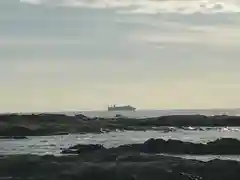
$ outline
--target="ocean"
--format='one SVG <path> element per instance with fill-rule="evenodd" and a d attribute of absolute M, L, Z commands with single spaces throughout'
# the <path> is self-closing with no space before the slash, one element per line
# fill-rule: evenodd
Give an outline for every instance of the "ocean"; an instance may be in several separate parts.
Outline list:
<path fill-rule="evenodd" d="M 197 128 L 189 127 L 183 128 L 168 127 L 158 130 L 138 131 L 117 131 L 98 134 L 91 133 L 81 134 L 75 134 L 51 136 L 34 136 L 24 140 L 16 139 L 12 140 L 8 139 L 0 139 L 0 155 L 19 154 L 31 154 L 44 155 L 49 154 L 59 156 L 62 149 L 78 144 L 101 144 L 108 148 L 126 144 L 142 143 L 151 138 L 176 139 L 189 142 L 204 143 L 221 138 L 231 138 L 240 139 L 240 127 L 203 127 Z M 224 114 L 229 115 L 240 115 L 240 109 L 209 109 L 207 110 L 138 110 L 134 112 L 124 111 L 119 112 L 97 111 L 65 111 L 60 113 L 68 115 L 81 114 L 91 117 L 113 117 L 120 113 L 122 116 L 138 118 L 163 116 L 170 115 L 181 115 L 200 114 L 209 116 L 214 115 L 220 115 Z M 240 160 L 240 156 L 213 156 L 209 155 L 199 156 L 181 155 L 180 157 L 193 159 L 197 159 L 205 161 L 217 158 L 222 159 L 229 159 Z M 172 130 L 168 132 L 169 128 Z"/>
<path fill-rule="evenodd" d="M 0 139 L 0 155 L 25 154 L 48 155 L 52 155 L 59 156 L 62 149 L 67 148 L 73 145 L 80 144 L 101 144 L 107 148 L 115 147 L 120 145 L 127 144 L 142 143 L 147 140 L 151 138 L 174 139 L 190 142 L 201 143 L 206 143 L 210 141 L 213 141 L 219 138 L 235 138 L 240 140 L 240 127 L 222 127 L 218 128 L 214 127 L 205 127 L 197 128 L 187 127 L 183 129 L 170 127 L 172 131 L 166 131 L 166 129 L 156 131 L 152 130 L 146 131 L 117 131 L 99 134 L 88 133 L 86 134 L 72 134 L 68 135 L 46 136 L 40 136 L 28 137 L 28 139 L 18 140 Z M 200 156 L 186 155 L 181 155 L 180 157 L 193 159 L 197 159 L 201 160 L 206 161 L 217 158 L 222 159 L 227 159 L 240 160 L 240 156 L 231 156 L 223 155 L 225 156 L 207 155 Z"/>
<path fill-rule="evenodd" d="M 171 115 L 192 115 L 199 114 L 208 116 L 217 115 L 222 115 L 239 116 L 240 114 L 240 108 L 237 108 L 233 109 L 179 109 L 151 110 L 146 110 L 126 111 L 68 111 L 60 112 L 69 115 L 82 114 L 89 117 L 99 117 L 110 118 L 115 116 L 118 115 L 135 118 L 142 118 L 155 117 Z"/>

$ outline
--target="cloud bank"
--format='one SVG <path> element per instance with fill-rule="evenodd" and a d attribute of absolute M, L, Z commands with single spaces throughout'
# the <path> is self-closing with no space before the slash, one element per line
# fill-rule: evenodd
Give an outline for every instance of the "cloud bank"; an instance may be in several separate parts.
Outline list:
<path fill-rule="evenodd" d="M 0 81 L 1 85 L 0 94 L 0 111 L 56 111 L 62 109 L 101 109 L 110 103 L 116 103 L 133 104 L 140 108 L 191 108 L 226 107 L 239 107 L 240 75 L 239 68 L 240 64 L 239 57 L 240 36 L 239 29 L 240 25 L 239 0 L 211 0 L 207 1 L 195 0 L 180 0 L 176 1 L 166 0 L 49 0 L 0 0 Z"/>
<path fill-rule="evenodd" d="M 63 6 L 75 7 L 96 8 L 118 8 L 122 9 L 121 13 L 145 13 L 149 14 L 168 13 L 180 13 L 184 14 L 199 13 L 207 14 L 218 13 L 240 13 L 240 2 L 236 0 L 208 0 L 210 1 L 202 0 L 120 0 L 62 0 L 19 0 L 23 3 L 28 3 L 38 5 Z"/>

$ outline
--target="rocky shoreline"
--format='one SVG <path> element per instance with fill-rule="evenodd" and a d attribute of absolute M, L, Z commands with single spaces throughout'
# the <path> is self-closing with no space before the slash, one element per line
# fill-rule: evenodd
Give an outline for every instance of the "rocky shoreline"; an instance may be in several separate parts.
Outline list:
<path fill-rule="evenodd" d="M 188 127 L 186 126 L 198 127 L 202 126 L 209 127 L 240 126 L 240 116 L 214 116 L 192 115 L 179 115 L 165 116 L 154 118 L 149 118 L 137 119 L 120 117 L 112 118 L 89 118 L 82 115 L 70 116 L 59 114 L 34 114 L 30 115 L 10 114 L 6 114 L 4 115 L 0 115 L 0 136 L 4 137 L 13 136 L 11 137 L 24 136 L 36 136 L 57 135 L 61 135 L 71 133 L 99 133 L 118 130 L 145 130 L 156 129 L 166 127 Z"/>
<path fill-rule="evenodd" d="M 194 160 L 188 160 L 180 158 L 151 154 L 128 152 L 123 152 L 116 154 L 104 154 L 90 153 L 89 155 L 67 156 L 58 157 L 52 156 L 19 155 L 11 156 L 4 156 L 0 157 L 0 180 L 6 180 L 10 179 L 17 180 L 25 180 L 29 179 L 40 180 L 98 180 L 96 179 L 113 180 L 162 180 L 224 180 L 228 179 L 235 180 L 240 180 L 240 162 L 223 160 L 213 160 L 205 162 Z"/>
<path fill-rule="evenodd" d="M 240 180 L 240 162 L 223 160 L 213 160 L 206 162 L 195 160 L 184 159 L 171 156 L 184 154 L 193 155 L 240 155 L 240 141 L 236 139 L 226 138 L 222 138 L 205 144 L 186 142 L 178 140 L 149 139 L 143 143 L 121 145 L 117 147 L 110 148 L 106 148 L 99 144 L 77 144 L 66 149 L 62 149 L 62 156 L 57 157 L 52 155 L 39 156 L 35 155 L 0 155 L 0 180 L 28 180 L 32 179 L 37 180 L 95 180 L 99 179 L 110 180 L 201 180 Z M 160 129 L 167 132 L 174 131 L 174 127 L 185 129 L 185 127 L 191 126 L 199 130 L 203 127 L 213 127 L 240 126 L 240 117 L 230 116 L 217 116 L 209 117 L 200 115 L 178 116 L 167 116 L 156 118 L 134 119 L 120 117 L 112 118 L 89 118 L 81 115 L 75 116 L 70 116 L 51 114 L 25 115 L 12 114 L 10 115 L 0 115 L 0 138 L 5 139 L 24 139 L 30 136 L 63 135 L 70 133 L 101 133 L 118 130 L 141 130 Z M 165 156 L 159 154 L 169 154 Z"/>
<path fill-rule="evenodd" d="M 177 140 L 150 139 L 140 144 L 132 144 L 122 145 L 117 147 L 111 148 L 105 148 L 99 144 L 92 144 L 86 145 L 82 144 L 78 144 L 62 151 L 63 154 L 83 154 L 94 153 L 96 152 L 100 154 L 113 153 L 118 153 L 127 152 L 155 154 L 163 153 L 172 154 L 178 154 L 201 155 L 240 155 L 240 141 L 236 139 L 228 138 L 222 138 L 205 144 L 197 143 L 185 142 Z"/>
<path fill-rule="evenodd" d="M 159 139 L 150 139 L 142 144 L 135 144 L 125 145 L 114 148 L 107 149 L 100 145 L 95 145 L 91 144 L 85 145 L 79 144 L 68 148 L 68 151 L 77 155 L 58 156 L 58 157 L 51 155 L 40 156 L 34 155 L 12 155 L 0 156 L 0 180 L 28 180 L 32 179 L 37 180 L 95 180 L 99 179 L 110 180 L 180 180 L 240 180 L 240 162 L 227 160 L 221 160 L 217 159 L 205 162 L 196 160 L 182 159 L 183 158 L 160 155 L 157 153 L 164 151 L 168 148 L 173 154 L 182 150 L 187 150 L 189 146 L 194 146 L 193 150 L 193 154 L 200 152 L 199 150 L 199 146 L 206 146 L 205 149 L 210 149 L 216 154 L 221 153 L 221 149 L 225 149 L 228 148 L 231 153 L 233 146 L 237 148 L 238 154 L 240 154 L 240 141 L 233 139 L 228 139 L 224 138 L 205 144 L 197 144 L 175 141 L 177 140 L 170 140 L 166 141 Z"/>

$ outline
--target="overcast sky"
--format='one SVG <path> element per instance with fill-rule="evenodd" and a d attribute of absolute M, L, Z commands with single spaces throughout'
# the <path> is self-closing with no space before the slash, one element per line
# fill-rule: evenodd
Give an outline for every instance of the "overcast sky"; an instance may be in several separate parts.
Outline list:
<path fill-rule="evenodd" d="M 130 104 L 139 108 L 161 109 L 166 108 L 231 108 L 240 107 L 240 31 L 240 0 L 211 0 L 207 1 L 193 0 L 162 0 L 156 1 L 144 0 L 30 0 L 0 0 L 0 112 L 29 111 L 55 111 L 79 109 L 103 109 L 109 104 Z"/>

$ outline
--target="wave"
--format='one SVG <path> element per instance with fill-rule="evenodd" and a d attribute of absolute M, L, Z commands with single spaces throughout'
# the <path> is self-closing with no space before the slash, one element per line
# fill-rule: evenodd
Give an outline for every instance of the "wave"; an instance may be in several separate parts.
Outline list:
<path fill-rule="evenodd" d="M 199 0 L 152 0 L 104 0 L 20 0 L 21 3 L 28 3 L 38 5 L 45 4 L 43 5 L 63 6 L 74 7 L 97 8 L 116 8 L 120 9 L 119 13 L 128 13 L 133 14 L 140 13 L 147 14 L 170 13 L 180 13 L 185 14 L 198 13 L 208 14 L 217 13 L 240 13 L 240 3 L 234 0 L 211 0 L 207 1 Z"/>

